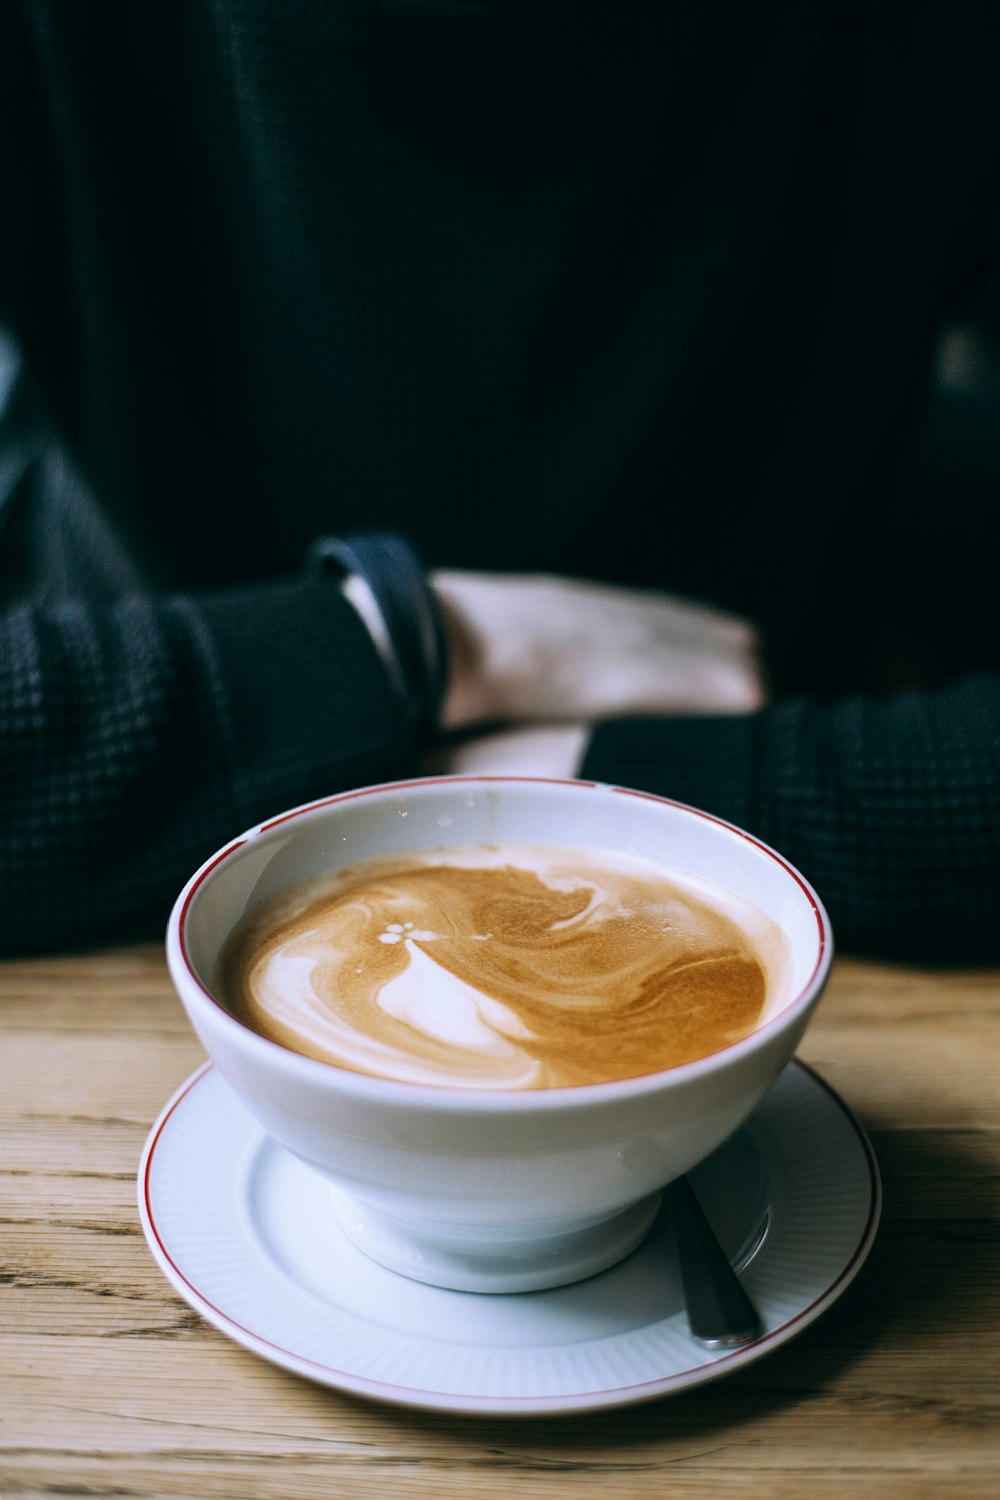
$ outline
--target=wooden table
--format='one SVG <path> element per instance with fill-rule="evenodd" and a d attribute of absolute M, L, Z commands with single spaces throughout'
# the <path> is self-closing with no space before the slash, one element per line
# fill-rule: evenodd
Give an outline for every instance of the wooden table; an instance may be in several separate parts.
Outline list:
<path fill-rule="evenodd" d="M 146 1247 L 135 1208 L 135 1174 L 144 1139 L 163 1102 L 202 1058 L 155 948 L 0 964 L 0 1481 L 2 1500 L 59 1495 L 233 1497 L 243 1500 L 292 1500 L 296 1497 L 596 1497 L 755 1497 L 995 1500 L 1000 1493 L 1000 1152 L 1000 973 L 934 973 L 840 961 L 802 1053 L 851 1103 L 871 1134 L 884 1176 L 885 1217 L 871 1260 L 838 1304 L 791 1343 L 725 1379 L 653 1403 L 604 1414 L 529 1420 L 467 1419 L 380 1407 L 316 1386 L 261 1361 L 209 1327 L 169 1288 Z"/>

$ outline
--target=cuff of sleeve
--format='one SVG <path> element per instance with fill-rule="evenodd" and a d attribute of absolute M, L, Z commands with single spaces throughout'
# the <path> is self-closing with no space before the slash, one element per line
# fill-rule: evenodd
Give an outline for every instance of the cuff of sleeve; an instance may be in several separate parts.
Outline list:
<path fill-rule="evenodd" d="M 215 700 L 224 703 L 235 794 L 248 819 L 340 789 L 400 774 L 412 749 L 409 730 L 367 629 L 340 590 L 321 578 L 308 577 L 199 596 L 194 606 L 202 629 L 209 634 L 218 681 L 211 685 Z"/>
<path fill-rule="evenodd" d="M 676 800 L 723 818 L 749 830 L 754 820 L 752 789 L 759 715 L 682 719 L 624 719 L 599 723 L 587 748 L 580 773 L 583 778 L 603 781 L 650 792 Z"/>

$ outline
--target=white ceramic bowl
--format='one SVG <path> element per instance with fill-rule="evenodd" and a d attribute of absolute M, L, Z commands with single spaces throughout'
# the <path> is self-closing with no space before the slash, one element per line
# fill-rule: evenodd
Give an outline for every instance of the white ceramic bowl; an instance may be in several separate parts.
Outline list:
<path fill-rule="evenodd" d="M 168 958 L 173 981 L 204 1047 L 250 1111 L 274 1139 L 329 1179 L 340 1224 L 373 1258 L 416 1279 L 470 1291 L 520 1291 L 558 1285 L 606 1268 L 636 1246 L 652 1223 L 663 1186 L 711 1152 L 743 1122 L 789 1061 L 823 989 L 833 952 L 829 921 L 812 887 L 780 855 L 741 831 L 703 812 L 646 794 L 599 784 L 507 777 L 442 777 L 359 789 L 292 810 L 237 837 L 196 871 L 176 902 L 168 928 Z M 754 903 L 780 926 L 789 940 L 792 973 L 783 1002 L 750 1036 L 711 1056 L 668 1070 L 619 1081 L 569 1088 L 514 1091 L 430 1087 L 366 1076 L 294 1053 L 262 1037 L 232 1016 L 212 991 L 218 956 L 228 934 L 248 910 L 299 880 L 362 859 L 396 852 L 507 841 L 625 851 L 708 878 Z"/>

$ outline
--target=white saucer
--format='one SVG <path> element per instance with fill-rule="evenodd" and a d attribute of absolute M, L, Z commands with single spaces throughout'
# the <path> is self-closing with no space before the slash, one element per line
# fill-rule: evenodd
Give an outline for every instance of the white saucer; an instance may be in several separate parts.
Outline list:
<path fill-rule="evenodd" d="M 689 1337 L 669 1223 L 663 1215 L 645 1242 L 618 1266 L 572 1286 L 525 1294 L 490 1295 L 446 1291 L 416 1282 L 376 1265 L 346 1239 L 336 1223 L 329 1189 L 319 1177 L 267 1138 L 214 1067 L 206 1064 L 170 1100 L 147 1141 L 139 1176 L 140 1213 L 147 1239 L 163 1271 L 187 1302 L 226 1335 L 279 1366 L 339 1390 L 411 1407 L 481 1414 L 562 1413 L 627 1405 L 690 1387 L 746 1365 L 799 1333 L 841 1294 L 865 1260 L 876 1231 L 881 1200 L 877 1163 L 864 1133 L 841 1099 L 816 1075 L 795 1061 L 785 1071 L 745 1126 L 690 1175 L 706 1212 L 761 1315 L 766 1332 L 749 1347 L 710 1355 Z"/>

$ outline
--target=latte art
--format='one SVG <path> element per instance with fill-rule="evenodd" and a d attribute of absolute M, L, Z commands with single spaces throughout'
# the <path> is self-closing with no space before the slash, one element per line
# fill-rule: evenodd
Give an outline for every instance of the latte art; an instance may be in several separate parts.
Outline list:
<path fill-rule="evenodd" d="M 513 1089 L 569 1086 L 627 1077 L 671 1067 L 711 1053 L 752 1032 L 781 980 L 784 938 L 761 912 L 706 883 L 640 859 L 602 852 L 506 845 L 501 848 L 446 850 L 369 862 L 296 889 L 237 929 L 222 958 L 221 989 L 234 1013 L 267 1037 L 300 1052 L 361 1072 L 424 1084 Z"/>

